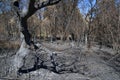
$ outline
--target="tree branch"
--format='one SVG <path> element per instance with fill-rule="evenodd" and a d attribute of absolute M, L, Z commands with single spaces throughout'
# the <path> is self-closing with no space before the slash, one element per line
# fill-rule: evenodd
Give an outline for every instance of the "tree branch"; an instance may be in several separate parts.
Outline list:
<path fill-rule="evenodd" d="M 43 1 L 40 5 L 39 3 L 37 8 L 34 6 L 36 1 L 34 0 L 30 0 L 28 14 L 24 17 L 28 18 L 33 15 L 36 11 L 44 7 L 56 4 L 60 2 L 62 0 L 51 0 Z"/>
<path fill-rule="evenodd" d="M 38 5 L 40 6 L 36 9 L 40 9 L 44 7 L 56 4 L 60 2 L 62 0 L 48 0 L 43 2 L 42 1 L 41 5 Z"/>

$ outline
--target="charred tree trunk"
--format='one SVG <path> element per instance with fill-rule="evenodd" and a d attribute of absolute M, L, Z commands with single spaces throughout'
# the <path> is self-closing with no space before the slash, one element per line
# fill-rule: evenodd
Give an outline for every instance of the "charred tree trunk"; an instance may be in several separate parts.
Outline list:
<path fill-rule="evenodd" d="M 29 54 L 30 50 L 28 49 L 32 49 L 30 48 L 37 50 L 35 49 L 39 49 L 38 48 L 34 43 L 31 38 L 31 34 L 29 32 L 27 22 L 28 18 L 32 16 L 36 11 L 44 7 L 56 4 L 60 1 L 62 0 L 48 0 L 44 1 L 40 4 L 37 4 L 37 7 L 34 6 L 36 2 L 35 0 L 24 0 L 26 1 L 22 0 L 17 0 L 12 4 L 15 6 L 13 6 L 16 12 L 18 17 L 19 17 L 19 23 L 21 34 L 21 38 L 20 36 L 21 40 L 21 46 L 19 50 L 18 51 L 15 56 L 15 60 L 13 62 L 15 69 L 15 73 L 19 71 L 19 70 L 23 65 L 24 61 L 23 60 L 26 55 Z M 25 6 L 26 10 L 24 10 L 24 7 L 23 7 L 21 8 L 23 9 L 19 10 L 20 9 L 19 5 L 21 5 L 21 7 L 23 3 L 24 4 L 23 6 Z M 27 5 L 27 9 L 26 7 Z"/>
<path fill-rule="evenodd" d="M 34 43 L 31 38 L 31 35 L 28 30 L 27 19 L 25 18 L 21 18 L 21 22 L 20 20 L 21 24 L 20 22 L 21 30 L 22 34 L 24 35 L 25 43 L 29 46 L 33 46 L 35 48 L 33 49 L 38 49 L 38 48 Z"/>
<path fill-rule="evenodd" d="M 30 46 L 31 39 L 31 35 L 28 30 L 27 27 L 27 20 L 23 18 L 21 20 L 21 28 L 22 26 L 21 32 L 23 33 L 25 40 L 26 43 Z"/>

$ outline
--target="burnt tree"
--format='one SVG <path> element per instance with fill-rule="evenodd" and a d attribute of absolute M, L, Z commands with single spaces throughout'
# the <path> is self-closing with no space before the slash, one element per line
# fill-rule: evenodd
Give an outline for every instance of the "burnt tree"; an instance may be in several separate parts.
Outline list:
<path fill-rule="evenodd" d="M 31 38 L 31 34 L 29 33 L 28 28 L 27 22 L 28 18 L 32 16 L 36 11 L 44 7 L 56 4 L 60 2 L 62 0 L 37 0 L 39 1 L 35 0 L 17 0 L 13 2 L 13 6 L 14 6 L 16 10 L 15 10 L 19 18 L 21 29 L 21 31 L 24 36 L 25 43 L 30 46 L 33 46 L 35 50 L 36 49 L 38 48 L 34 43 Z M 24 11 L 24 6 L 26 6 L 26 8 Z M 26 3 L 25 5 L 23 4 Z M 22 8 L 20 7 L 23 6 Z"/>
<path fill-rule="evenodd" d="M 31 34 L 29 33 L 27 20 L 38 10 L 44 7 L 56 4 L 60 2 L 62 0 L 17 0 L 13 2 L 13 7 L 16 13 L 19 18 L 19 23 L 21 34 L 20 38 L 21 40 L 21 44 L 20 48 L 17 52 L 15 56 L 14 61 L 13 60 L 15 74 L 18 73 L 21 68 L 24 64 L 24 57 L 30 53 L 30 49 L 36 49 L 34 50 L 38 49 L 38 46 L 35 45 L 31 38 Z"/>

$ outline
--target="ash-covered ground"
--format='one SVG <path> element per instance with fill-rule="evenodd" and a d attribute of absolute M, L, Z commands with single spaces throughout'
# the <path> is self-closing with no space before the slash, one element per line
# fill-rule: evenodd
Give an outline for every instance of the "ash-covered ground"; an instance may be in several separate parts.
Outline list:
<path fill-rule="evenodd" d="M 14 72 L 14 66 L 13 68 L 14 61 L 13 63 L 14 57 L 17 51 L 1 51 L 0 56 L 0 80 L 120 80 L 120 58 L 119 54 L 117 58 L 110 61 L 109 60 L 115 55 L 113 50 L 104 47 L 101 49 L 97 48 L 97 46 L 95 46 L 88 50 L 85 46 L 81 45 L 79 47 L 75 46 L 75 43 L 59 43 L 56 42 L 52 43 L 43 43 L 39 44 L 39 49 L 36 51 L 31 50 L 29 54 L 23 58 L 24 62 L 23 66 L 19 69 L 17 73 Z"/>

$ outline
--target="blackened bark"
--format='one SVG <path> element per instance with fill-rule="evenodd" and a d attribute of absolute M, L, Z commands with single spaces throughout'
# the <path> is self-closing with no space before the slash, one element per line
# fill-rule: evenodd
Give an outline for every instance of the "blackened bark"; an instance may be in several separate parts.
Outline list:
<path fill-rule="evenodd" d="M 27 19 L 23 18 L 21 18 L 21 27 L 22 27 L 21 31 L 23 34 L 25 39 L 26 45 L 27 43 L 30 47 L 31 43 L 31 34 L 29 32 L 27 26 L 28 28 L 27 23 Z"/>
<path fill-rule="evenodd" d="M 21 32 L 23 33 L 26 44 L 30 46 L 33 45 L 34 47 L 34 49 L 38 49 L 38 48 L 31 39 L 31 35 L 28 30 L 27 19 L 25 18 L 21 18 L 21 28 L 22 26 Z"/>

